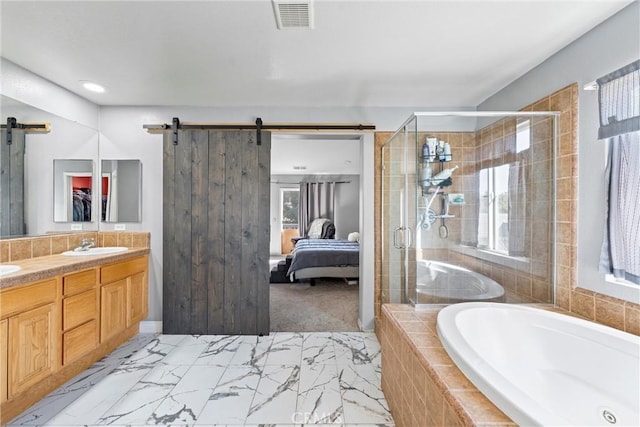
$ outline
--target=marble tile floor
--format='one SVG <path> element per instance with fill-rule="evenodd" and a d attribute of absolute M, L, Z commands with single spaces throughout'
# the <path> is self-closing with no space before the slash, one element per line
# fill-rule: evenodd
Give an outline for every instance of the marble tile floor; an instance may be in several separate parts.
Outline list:
<path fill-rule="evenodd" d="M 380 387 L 380 347 L 374 333 L 273 333 L 266 337 L 249 336 L 161 335 L 139 334 L 19 416 L 9 422 L 7 426 L 88 426 L 101 425 L 124 426 L 155 425 L 194 426 L 302 426 L 306 425 L 377 426 L 394 426 L 393 420 Z"/>

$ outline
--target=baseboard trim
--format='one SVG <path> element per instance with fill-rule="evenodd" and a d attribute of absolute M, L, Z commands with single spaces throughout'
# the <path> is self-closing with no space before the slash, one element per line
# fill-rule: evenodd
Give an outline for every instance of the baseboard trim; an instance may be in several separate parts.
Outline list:
<path fill-rule="evenodd" d="M 162 333 L 162 326 L 163 322 L 161 321 L 141 321 L 140 324 L 140 330 L 139 328 L 140 333 Z"/>

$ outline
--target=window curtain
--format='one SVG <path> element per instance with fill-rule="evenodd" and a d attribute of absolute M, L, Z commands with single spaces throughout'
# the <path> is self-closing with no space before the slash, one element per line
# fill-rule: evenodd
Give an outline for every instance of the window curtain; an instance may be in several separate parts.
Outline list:
<path fill-rule="evenodd" d="M 326 218 L 334 222 L 335 196 L 335 182 L 304 182 L 300 184 L 299 201 L 299 232 L 302 237 L 307 237 L 309 224 L 316 218 Z"/>
<path fill-rule="evenodd" d="M 478 231 L 479 225 L 480 203 L 481 203 L 480 196 L 483 192 L 480 188 L 479 169 L 471 174 L 463 176 L 464 188 L 473 188 L 469 195 L 469 202 L 463 205 L 462 204 L 461 240 L 461 244 L 466 246 L 477 247 L 478 245 Z"/>
<path fill-rule="evenodd" d="M 600 139 L 606 139 L 608 146 L 606 177 L 608 192 L 606 200 L 606 214 L 599 269 L 602 273 L 608 273 L 636 284 L 640 284 L 640 64 L 640 60 L 597 80 L 599 91 L 600 122 L 599 135 Z"/>
<path fill-rule="evenodd" d="M 512 256 L 526 256 L 526 239 L 525 239 L 527 227 L 526 215 L 527 181 L 527 166 L 524 158 L 514 162 L 509 165 L 508 191 L 508 253 Z"/>

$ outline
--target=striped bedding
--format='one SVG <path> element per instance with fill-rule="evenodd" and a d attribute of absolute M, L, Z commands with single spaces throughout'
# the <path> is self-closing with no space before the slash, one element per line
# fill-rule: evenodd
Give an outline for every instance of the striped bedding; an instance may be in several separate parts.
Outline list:
<path fill-rule="evenodd" d="M 293 258 L 289 269 L 287 273 L 288 276 L 301 269 L 315 267 L 348 266 L 359 266 L 359 243 L 346 240 L 322 239 L 302 239 L 297 242 L 292 253 Z"/>

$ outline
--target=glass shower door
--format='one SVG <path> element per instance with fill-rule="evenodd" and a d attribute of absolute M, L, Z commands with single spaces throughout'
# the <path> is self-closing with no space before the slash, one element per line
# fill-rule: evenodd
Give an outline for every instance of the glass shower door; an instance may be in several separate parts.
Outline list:
<path fill-rule="evenodd" d="M 382 303 L 406 303 L 410 268 L 409 263 L 409 249 L 413 243 L 413 236 L 409 220 L 411 192 L 407 191 L 407 185 L 409 180 L 408 169 L 410 165 L 408 156 L 410 144 L 408 142 L 413 133 L 410 126 L 406 126 L 392 136 L 382 148 L 381 164 L 382 170 L 382 180 L 381 184 L 382 198 L 382 238 L 381 247 L 382 251 L 381 292 Z"/>

